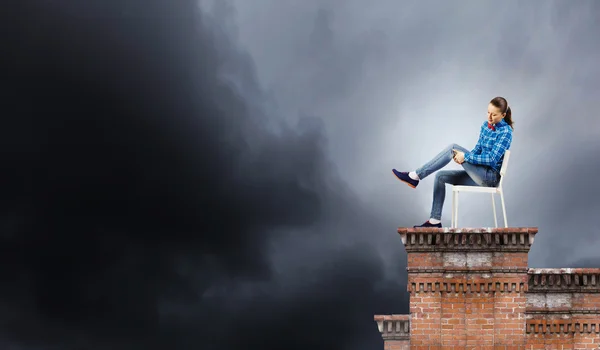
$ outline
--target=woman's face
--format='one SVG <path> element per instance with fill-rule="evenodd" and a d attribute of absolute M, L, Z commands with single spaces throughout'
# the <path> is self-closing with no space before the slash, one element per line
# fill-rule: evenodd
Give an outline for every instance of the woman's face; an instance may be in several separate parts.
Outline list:
<path fill-rule="evenodd" d="M 495 124 L 501 121 L 504 116 L 504 113 L 497 107 L 490 103 L 488 106 L 488 113 L 487 111 L 488 117 L 488 122 L 494 124 Z"/>

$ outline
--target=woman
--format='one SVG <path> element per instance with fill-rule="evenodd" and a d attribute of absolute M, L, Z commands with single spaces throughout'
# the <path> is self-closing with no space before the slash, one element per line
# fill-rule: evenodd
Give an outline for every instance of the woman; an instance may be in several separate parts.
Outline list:
<path fill-rule="evenodd" d="M 441 228 L 441 216 L 446 189 L 445 184 L 472 186 L 496 187 L 500 180 L 500 172 L 505 151 L 509 149 L 512 141 L 513 124 L 511 110 L 506 99 L 502 97 L 496 97 L 489 102 L 488 109 L 488 117 L 481 127 L 479 139 L 474 149 L 470 151 L 456 144 L 451 144 L 430 161 L 415 171 L 407 172 L 399 172 L 393 168 L 393 173 L 397 178 L 406 183 L 412 188 L 416 188 L 419 182 L 434 172 L 444 167 L 452 160 L 461 165 L 464 170 L 446 170 L 437 172 L 435 177 L 433 201 L 430 219 L 423 224 L 415 227 L 433 227 Z"/>

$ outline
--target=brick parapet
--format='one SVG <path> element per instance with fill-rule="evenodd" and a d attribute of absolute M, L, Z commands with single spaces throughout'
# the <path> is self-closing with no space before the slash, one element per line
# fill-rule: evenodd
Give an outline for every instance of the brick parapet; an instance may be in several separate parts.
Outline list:
<path fill-rule="evenodd" d="M 455 252 L 521 252 L 528 253 L 538 231 L 538 228 L 464 228 L 460 229 L 444 228 L 398 228 L 397 232 L 401 237 L 403 243 L 408 253 L 421 252 L 444 252 L 448 251 Z"/>
<path fill-rule="evenodd" d="M 529 269 L 528 274 L 528 285 L 529 289 L 527 307 L 527 313 L 531 315 L 541 314 L 544 315 L 581 315 L 593 314 L 600 318 L 600 269 L 565 269 Z"/>
<path fill-rule="evenodd" d="M 585 293 L 600 293 L 600 268 L 562 268 L 550 269 L 530 268 L 528 271 L 528 280 L 529 290 L 533 292 L 556 293 L 574 292 Z"/>

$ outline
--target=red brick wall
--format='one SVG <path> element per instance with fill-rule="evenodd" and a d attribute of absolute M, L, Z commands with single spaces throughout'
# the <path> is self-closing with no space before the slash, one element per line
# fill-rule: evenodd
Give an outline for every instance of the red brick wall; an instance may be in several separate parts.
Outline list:
<path fill-rule="evenodd" d="M 441 303 L 442 297 L 440 291 L 440 283 L 443 279 L 442 272 L 431 272 L 431 269 L 443 269 L 443 255 L 439 252 L 420 252 L 416 251 L 407 255 L 409 274 L 407 289 L 411 295 L 409 308 L 411 316 L 410 333 L 410 339 L 413 349 L 419 349 L 418 346 L 426 346 L 427 350 L 431 346 L 440 346 L 442 328 L 441 323 L 442 306 Z M 429 272 L 418 273 L 419 267 L 428 268 Z M 411 268 L 417 273 L 410 273 Z"/>
<path fill-rule="evenodd" d="M 410 311 L 411 315 L 410 334 L 410 341 L 412 346 L 423 346 L 439 345 L 440 341 L 441 323 L 440 324 L 441 312 L 441 297 L 439 293 L 416 293 L 411 295 L 410 300 Z M 414 350 L 419 348 L 413 347 Z"/>
<path fill-rule="evenodd" d="M 465 310 L 466 314 L 466 322 L 467 346 L 472 348 L 476 346 L 484 347 L 494 345 L 494 333 L 493 335 L 495 321 L 494 316 L 494 304 L 493 293 L 485 292 L 481 293 L 469 293 L 465 296 L 467 297 Z"/>

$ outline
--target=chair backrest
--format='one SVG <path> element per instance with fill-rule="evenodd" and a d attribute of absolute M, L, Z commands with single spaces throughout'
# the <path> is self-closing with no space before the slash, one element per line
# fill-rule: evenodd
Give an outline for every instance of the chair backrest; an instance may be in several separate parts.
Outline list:
<path fill-rule="evenodd" d="M 500 172 L 501 178 L 498 187 L 498 188 L 502 188 L 502 183 L 504 179 L 507 169 L 510 156 L 510 152 L 511 151 L 507 150 L 504 155 L 501 170 L 500 168 Z"/>

